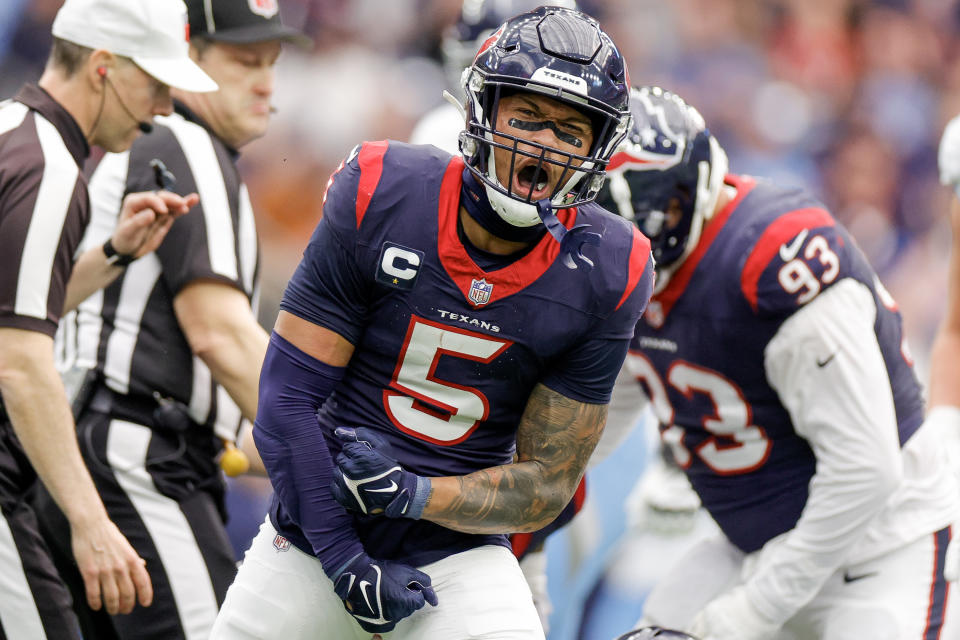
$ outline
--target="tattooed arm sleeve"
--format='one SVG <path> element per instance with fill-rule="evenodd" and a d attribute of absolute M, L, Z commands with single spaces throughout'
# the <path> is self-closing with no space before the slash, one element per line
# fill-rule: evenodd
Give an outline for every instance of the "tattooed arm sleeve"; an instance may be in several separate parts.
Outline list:
<path fill-rule="evenodd" d="M 432 478 L 432 492 L 421 517 L 454 530 L 472 533 L 504 533 L 534 531 L 547 525 L 556 517 L 571 498 L 602 432 L 606 417 L 607 405 L 585 403 L 573 400 L 542 385 L 537 385 L 528 402 L 517 432 L 517 460 L 512 464 L 488 468 L 463 476 Z"/>

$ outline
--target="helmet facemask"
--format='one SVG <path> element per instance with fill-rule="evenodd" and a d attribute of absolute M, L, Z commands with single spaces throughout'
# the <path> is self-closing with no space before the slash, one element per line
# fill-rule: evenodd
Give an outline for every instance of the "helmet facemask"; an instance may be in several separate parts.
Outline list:
<path fill-rule="evenodd" d="M 529 139 L 497 129 L 496 125 L 501 99 L 525 90 L 531 93 L 541 93 L 557 100 L 555 88 L 544 87 L 541 91 L 530 91 L 530 86 L 520 89 L 509 83 L 476 81 L 472 74 L 466 86 L 485 84 L 480 90 L 468 93 L 468 129 L 461 134 L 461 150 L 470 169 L 484 185 L 491 205 L 502 218 L 512 225 L 523 227 L 540 224 L 536 206 L 537 200 L 548 199 L 552 210 L 577 206 L 593 200 L 602 184 L 607 161 L 598 159 L 598 141 L 610 140 L 609 130 L 618 125 L 613 119 L 593 113 L 583 105 L 576 103 L 571 105 L 590 119 L 594 134 L 591 146 L 578 153 L 544 145 Z M 559 168 L 559 176 L 549 194 L 536 196 L 538 183 L 549 182 L 551 170 L 555 175 Z M 509 182 L 502 185 L 498 175 L 498 160 L 495 148 L 507 152 L 498 154 L 500 163 L 507 157 Z M 531 182 L 529 189 L 517 189 L 512 180 L 519 167 L 525 181 Z M 553 128 L 558 137 L 564 137 L 563 132 L 557 132 L 555 123 L 540 122 L 540 128 Z"/>
<path fill-rule="evenodd" d="M 484 188 L 492 208 L 507 223 L 520 228 L 541 224 L 540 207 L 551 211 L 578 206 L 594 200 L 602 185 L 608 159 L 629 128 L 626 69 L 620 54 L 592 18 L 573 10 L 543 7 L 510 19 L 486 41 L 462 79 L 466 103 L 467 128 L 460 136 L 460 148 L 467 166 Z M 591 120 L 593 140 L 590 147 L 573 151 L 544 146 L 520 134 L 497 130 L 497 115 L 504 98 L 520 93 L 544 96 L 576 110 Z M 502 185 L 497 174 L 498 163 L 509 162 L 510 182 Z M 548 193 L 537 193 L 536 186 L 546 174 L 552 186 Z M 538 121 L 539 129 L 548 126 L 562 139 L 555 123 Z M 529 188 L 517 188 L 516 181 L 530 184 Z"/>

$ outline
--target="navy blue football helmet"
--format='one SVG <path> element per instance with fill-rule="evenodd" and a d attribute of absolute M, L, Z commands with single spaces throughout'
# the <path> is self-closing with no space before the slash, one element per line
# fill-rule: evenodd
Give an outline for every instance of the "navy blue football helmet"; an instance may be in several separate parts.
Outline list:
<path fill-rule="evenodd" d="M 680 631 L 665 629 L 658 627 L 645 627 L 645 628 L 634 630 L 620 636 L 615 640 L 699 640 L 695 637 Z"/>
<path fill-rule="evenodd" d="M 461 10 L 456 22 L 444 31 L 441 46 L 445 72 L 451 87 L 459 88 L 462 75 L 465 69 L 471 65 L 483 41 L 508 19 L 521 13 L 527 12 L 545 4 L 573 9 L 577 9 L 575 0 L 554 0 L 546 2 L 542 0 L 463 0 Z"/>
<path fill-rule="evenodd" d="M 596 200 L 600 205 L 633 221 L 650 240 L 658 269 L 679 264 L 696 246 L 703 225 L 713 214 L 729 166 L 725 152 L 707 128 L 699 112 L 676 95 L 656 86 L 631 89 L 632 128 L 610 161 L 607 183 Z M 669 217 L 672 205 L 674 214 Z"/>
<path fill-rule="evenodd" d="M 594 19 L 579 11 L 556 7 L 540 7 L 533 11 L 515 16 L 506 22 L 482 44 L 471 67 L 463 74 L 463 86 L 466 97 L 467 129 L 460 135 L 460 147 L 467 165 L 484 186 L 493 209 L 510 225 L 528 227 L 542 222 L 529 194 L 514 193 L 509 185 L 501 185 L 496 174 L 493 150 L 498 147 L 509 152 L 511 167 L 523 156 L 537 161 L 537 171 L 547 163 L 564 167 L 561 177 L 549 200 L 552 209 L 577 206 L 593 200 L 601 187 L 609 158 L 629 129 L 629 79 L 625 61 L 614 43 Z M 594 139 L 590 148 L 574 153 L 568 153 L 494 130 L 500 99 L 519 91 L 546 96 L 577 109 L 591 119 Z"/>

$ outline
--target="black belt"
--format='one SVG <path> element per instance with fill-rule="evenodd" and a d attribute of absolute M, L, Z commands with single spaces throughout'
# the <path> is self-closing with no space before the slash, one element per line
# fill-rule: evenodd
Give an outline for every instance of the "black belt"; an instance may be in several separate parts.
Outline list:
<path fill-rule="evenodd" d="M 180 433 L 196 429 L 204 429 L 212 433 L 212 429 L 196 422 L 190 417 L 188 407 L 183 403 L 165 398 L 133 394 L 121 394 L 100 383 L 92 394 L 87 407 L 91 410 L 117 418 L 153 427 L 160 430 Z"/>
<path fill-rule="evenodd" d="M 120 419 L 127 420 L 148 426 L 154 423 L 154 412 L 157 408 L 157 403 L 154 399 L 149 397 L 123 394 L 116 392 L 100 383 L 93 392 L 87 404 L 88 409 Z"/>
<path fill-rule="evenodd" d="M 113 420 L 124 420 L 151 428 L 154 434 L 174 443 L 174 451 L 167 453 L 161 453 L 146 462 L 154 467 L 166 466 L 168 470 L 162 473 L 173 473 L 162 482 L 175 484 L 181 481 L 174 476 L 183 471 L 183 465 L 189 465 L 192 474 L 196 474 L 190 482 L 197 487 L 203 487 L 211 483 L 207 489 L 213 493 L 222 517 L 226 517 L 222 507 L 222 480 L 215 460 L 222 446 L 210 426 L 202 425 L 190 419 L 187 406 L 183 403 L 159 396 L 153 397 L 142 394 L 119 394 L 100 382 L 91 394 L 85 410 L 106 416 Z M 87 423 L 80 421 L 79 432 L 89 438 L 90 430 Z"/>

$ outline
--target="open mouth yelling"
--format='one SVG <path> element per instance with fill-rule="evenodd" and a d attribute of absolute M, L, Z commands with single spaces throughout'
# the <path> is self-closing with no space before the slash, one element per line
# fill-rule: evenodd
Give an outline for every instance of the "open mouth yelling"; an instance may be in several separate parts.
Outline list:
<path fill-rule="evenodd" d="M 542 167 L 538 168 L 536 164 L 529 164 L 516 171 L 514 177 L 512 191 L 519 196 L 524 198 L 528 198 L 531 202 L 535 202 L 550 196 L 550 188 L 549 176 L 546 170 Z"/>

